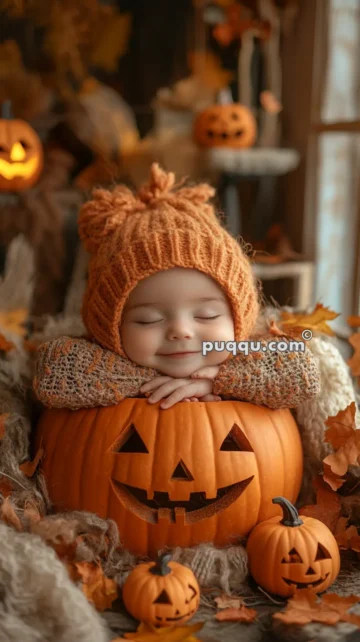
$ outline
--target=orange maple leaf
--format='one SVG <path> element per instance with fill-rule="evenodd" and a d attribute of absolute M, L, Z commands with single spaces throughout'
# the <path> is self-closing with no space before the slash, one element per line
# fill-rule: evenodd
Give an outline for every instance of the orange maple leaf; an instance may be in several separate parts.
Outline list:
<path fill-rule="evenodd" d="M 331 321 L 340 316 L 339 314 L 332 311 L 328 308 L 319 303 L 317 303 L 312 313 L 290 313 L 283 310 L 281 314 L 281 325 L 287 329 L 290 334 L 297 335 L 301 335 L 302 331 L 307 329 L 328 335 L 333 336 L 334 332 L 327 323 L 327 321 Z"/>
<path fill-rule="evenodd" d="M 204 622 L 198 622 L 194 624 L 181 626 L 161 627 L 157 628 L 150 624 L 142 622 L 139 626 L 136 632 L 126 633 L 124 634 L 124 638 L 117 638 L 112 642 L 118 642 L 123 640 L 134 640 L 134 642 L 198 642 L 198 639 L 192 634 L 198 631 L 204 626 Z"/>
<path fill-rule="evenodd" d="M 339 548 L 347 550 L 352 549 L 352 544 L 356 545 L 358 536 L 358 531 L 356 526 L 352 525 L 348 527 L 347 526 L 349 519 L 348 517 L 340 517 L 336 526 L 334 534 L 337 542 L 339 546 Z"/>
<path fill-rule="evenodd" d="M 34 474 L 36 470 L 38 465 L 42 458 L 44 454 L 44 450 L 43 448 L 39 448 L 35 455 L 34 460 L 30 460 L 26 461 L 22 464 L 19 467 L 25 476 L 31 478 Z"/>
<path fill-rule="evenodd" d="M 313 622 L 319 622 L 325 624 L 334 626 L 340 621 L 347 621 L 356 624 L 356 620 L 360 622 L 360 617 L 347 613 L 348 609 L 360 601 L 360 596 L 351 595 L 353 596 L 342 597 L 335 594 L 329 594 L 323 595 L 321 599 L 309 589 L 302 589 L 296 591 L 293 597 L 289 599 L 286 608 L 281 612 L 273 614 L 273 618 L 281 621 L 287 624 L 293 624 L 304 625 Z"/>
<path fill-rule="evenodd" d="M 94 604 L 95 608 L 99 611 L 103 611 L 110 608 L 113 602 L 118 596 L 118 588 L 116 582 L 112 579 L 108 578 L 104 575 L 102 567 L 93 563 L 85 562 L 79 562 L 74 564 L 75 567 L 82 581 L 82 590 L 88 600 Z"/>
<path fill-rule="evenodd" d="M 10 413 L 4 413 L 0 414 L 0 440 L 2 440 L 5 436 L 6 432 L 5 425 L 6 419 L 9 417 Z"/>
<path fill-rule="evenodd" d="M 353 376 L 358 377 L 360 376 L 360 332 L 357 332 L 349 337 L 348 341 L 354 349 L 354 354 L 347 361 L 353 375 Z"/>
<path fill-rule="evenodd" d="M 249 608 L 242 604 L 239 608 L 227 608 L 216 613 L 215 619 L 219 621 L 233 621 L 246 622 L 251 623 L 256 619 L 257 615 L 257 611 Z"/>
<path fill-rule="evenodd" d="M 245 605 L 243 597 L 238 596 L 230 596 L 223 592 L 222 594 L 214 599 L 218 609 L 227 609 L 232 608 L 239 609 L 243 605 Z"/>
<path fill-rule="evenodd" d="M 313 479 L 313 486 L 316 492 L 316 504 L 304 506 L 299 510 L 299 514 L 322 521 L 334 534 L 341 510 L 341 501 L 339 496 L 332 490 L 328 486 L 321 475 L 319 475 Z"/>
<path fill-rule="evenodd" d="M 360 316 L 358 316 L 352 315 L 347 318 L 347 324 L 351 327 L 360 327 Z"/>
<path fill-rule="evenodd" d="M 8 352 L 16 348 L 15 344 L 12 342 L 7 340 L 3 334 L 0 334 L 0 352 Z"/>
<path fill-rule="evenodd" d="M 0 327 L 9 331 L 21 337 L 25 335 L 27 331 L 25 325 L 29 314 L 29 310 L 24 308 L 14 309 L 15 310 L 0 311 Z"/>
<path fill-rule="evenodd" d="M 329 427 L 324 436 L 324 441 L 330 443 L 337 451 L 324 458 L 324 478 L 331 486 L 334 481 L 334 476 L 338 477 L 338 483 L 342 482 L 339 487 L 345 482 L 345 479 L 339 479 L 345 475 L 348 469 L 348 466 L 357 464 L 360 456 L 360 430 L 356 430 L 355 418 L 356 407 L 354 401 L 345 410 L 339 411 L 336 416 L 328 418 L 325 423 Z M 330 476 L 331 471 L 332 477 Z"/>

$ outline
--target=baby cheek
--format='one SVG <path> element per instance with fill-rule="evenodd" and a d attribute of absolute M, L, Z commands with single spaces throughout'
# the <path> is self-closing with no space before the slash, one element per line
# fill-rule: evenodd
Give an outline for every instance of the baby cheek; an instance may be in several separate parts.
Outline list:
<path fill-rule="evenodd" d="M 234 340 L 234 328 L 233 323 L 231 319 L 219 319 L 219 322 L 214 321 L 211 325 L 204 327 L 202 334 L 202 340 L 215 342 L 216 341 L 225 341 L 225 342 Z"/>

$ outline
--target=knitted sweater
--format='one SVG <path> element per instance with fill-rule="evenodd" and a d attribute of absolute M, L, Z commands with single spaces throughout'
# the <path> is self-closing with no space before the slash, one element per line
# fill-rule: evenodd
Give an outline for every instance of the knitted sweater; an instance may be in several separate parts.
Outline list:
<path fill-rule="evenodd" d="M 39 347 L 33 384 L 34 390 L 38 398 L 45 406 L 74 409 L 114 405 L 127 397 L 141 397 L 140 387 L 146 382 L 163 373 L 152 368 L 142 367 L 84 338 L 63 337 L 43 344 Z M 227 360 L 220 365 L 218 374 L 213 383 L 213 393 L 225 398 L 245 401 L 274 408 L 294 408 L 307 399 L 315 397 L 320 392 L 320 378 L 317 362 L 309 349 L 302 352 L 250 352 L 248 356 L 241 353 Z M 268 340 L 274 340 L 274 336 L 263 337 L 261 342 L 265 346 Z"/>

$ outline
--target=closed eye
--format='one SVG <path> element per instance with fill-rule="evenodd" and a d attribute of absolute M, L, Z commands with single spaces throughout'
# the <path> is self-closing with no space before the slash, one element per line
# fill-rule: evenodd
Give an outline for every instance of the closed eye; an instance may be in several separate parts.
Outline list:
<path fill-rule="evenodd" d="M 209 317 L 196 317 L 194 318 L 205 320 L 209 320 L 218 318 L 222 315 L 215 315 L 217 316 Z"/>
<path fill-rule="evenodd" d="M 157 323 L 163 320 L 161 319 L 157 320 L 151 321 L 146 322 L 144 321 L 137 321 L 136 323 L 143 325 L 147 325 Z"/>

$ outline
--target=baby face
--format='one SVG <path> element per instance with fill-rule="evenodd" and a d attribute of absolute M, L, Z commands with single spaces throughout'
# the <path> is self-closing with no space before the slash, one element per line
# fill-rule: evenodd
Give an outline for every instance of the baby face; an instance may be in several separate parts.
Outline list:
<path fill-rule="evenodd" d="M 234 327 L 230 303 L 222 289 L 212 278 L 197 270 L 176 267 L 169 270 L 159 272 L 141 281 L 131 293 L 124 308 L 120 330 L 123 348 L 128 358 L 139 365 L 154 368 L 167 375 L 177 378 L 187 377 L 201 367 L 220 364 L 227 359 L 229 352 L 212 350 L 204 356 L 202 352 L 202 343 L 206 341 L 217 342 L 234 341 Z"/>

